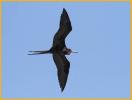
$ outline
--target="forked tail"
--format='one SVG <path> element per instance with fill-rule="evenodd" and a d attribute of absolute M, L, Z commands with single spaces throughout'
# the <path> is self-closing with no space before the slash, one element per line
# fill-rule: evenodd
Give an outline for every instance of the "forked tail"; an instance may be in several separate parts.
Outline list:
<path fill-rule="evenodd" d="M 44 54 L 51 53 L 50 50 L 47 50 L 43 51 L 28 51 L 32 53 L 27 55 L 35 55 Z"/>

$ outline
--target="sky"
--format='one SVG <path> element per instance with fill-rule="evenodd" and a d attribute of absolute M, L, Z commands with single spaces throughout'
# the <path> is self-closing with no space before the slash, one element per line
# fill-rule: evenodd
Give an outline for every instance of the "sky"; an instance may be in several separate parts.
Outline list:
<path fill-rule="evenodd" d="M 5 98 L 128 98 L 130 95 L 130 7 L 129 3 L 124 2 L 120 3 L 97 3 L 93 2 L 75 3 L 66 3 L 58 2 L 60 3 L 36 2 L 32 3 L 28 2 L 21 2 L 17 3 L 13 2 L 3 2 L 2 5 L 2 96 Z M 61 93 L 57 77 L 57 70 L 52 58 L 52 54 L 32 56 L 27 55 L 29 50 L 46 50 L 50 48 L 52 44 L 52 40 L 54 35 L 57 31 L 59 26 L 60 16 L 64 7 L 66 9 L 70 17 L 73 29 L 70 33 L 66 39 L 67 48 L 68 47 L 75 51 L 80 53 L 68 55 L 67 57 L 71 64 L 70 69 L 68 80 L 64 91 Z"/>

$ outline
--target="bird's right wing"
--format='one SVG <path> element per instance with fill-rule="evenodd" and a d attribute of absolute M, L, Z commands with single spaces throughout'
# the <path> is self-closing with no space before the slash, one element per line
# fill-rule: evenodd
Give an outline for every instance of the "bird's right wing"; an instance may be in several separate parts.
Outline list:
<path fill-rule="evenodd" d="M 57 32 L 54 37 L 53 42 L 53 46 L 55 46 L 59 45 L 60 47 L 60 44 L 64 46 L 65 44 L 65 39 L 72 29 L 71 22 L 69 17 L 68 14 L 64 8 L 63 11 L 61 15 L 60 22 L 59 30 Z"/>
<path fill-rule="evenodd" d="M 59 84 L 62 92 L 64 90 L 67 80 L 69 72 L 70 64 L 68 60 L 67 59 L 64 54 L 60 53 L 54 53 L 53 55 L 53 59 L 56 65 L 57 69 L 57 71 L 59 83 Z"/>

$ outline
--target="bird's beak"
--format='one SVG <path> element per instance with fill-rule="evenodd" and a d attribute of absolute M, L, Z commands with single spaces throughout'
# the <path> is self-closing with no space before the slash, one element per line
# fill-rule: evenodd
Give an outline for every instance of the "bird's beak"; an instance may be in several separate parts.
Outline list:
<path fill-rule="evenodd" d="M 79 52 L 72 51 L 72 53 L 77 53 Z"/>

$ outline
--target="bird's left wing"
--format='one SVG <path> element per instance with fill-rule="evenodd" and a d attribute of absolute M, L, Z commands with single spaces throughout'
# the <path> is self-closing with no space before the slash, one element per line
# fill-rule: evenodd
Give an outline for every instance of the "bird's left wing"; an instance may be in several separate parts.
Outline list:
<path fill-rule="evenodd" d="M 67 80 L 69 72 L 70 64 L 69 62 L 63 53 L 59 52 L 58 53 L 54 53 L 53 55 L 53 59 L 55 63 L 56 64 L 58 77 L 59 83 L 61 90 L 62 92 L 64 90 Z"/>
<path fill-rule="evenodd" d="M 63 11 L 61 15 L 59 29 L 55 35 L 53 41 L 53 46 L 59 46 L 57 45 L 61 46 L 59 45 L 63 46 L 61 45 L 65 46 L 65 39 L 70 32 L 71 32 L 72 28 L 71 22 L 69 17 L 68 14 L 64 8 Z"/>

